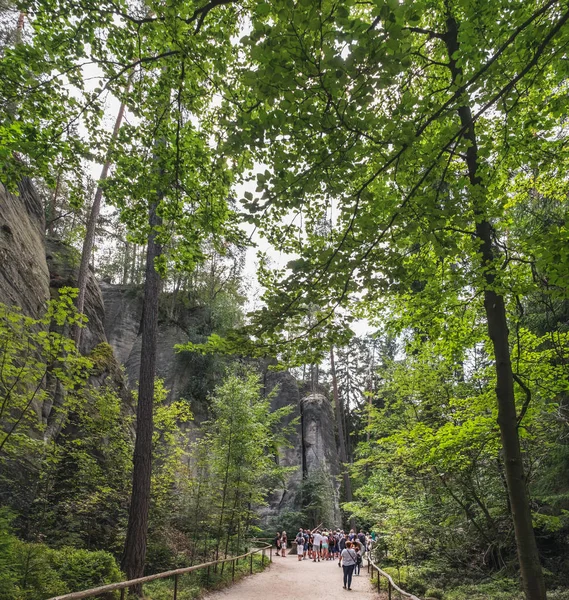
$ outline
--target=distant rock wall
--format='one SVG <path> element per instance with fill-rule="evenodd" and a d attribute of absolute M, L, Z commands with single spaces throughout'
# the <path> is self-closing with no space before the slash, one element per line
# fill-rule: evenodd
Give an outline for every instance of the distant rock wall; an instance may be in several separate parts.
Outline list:
<path fill-rule="evenodd" d="M 0 302 L 21 307 L 23 313 L 35 317 L 41 316 L 49 297 L 55 295 L 62 286 L 76 286 L 79 263 L 78 252 L 59 240 L 45 237 L 45 224 L 42 202 L 30 181 L 26 179 L 20 184 L 19 195 L 10 194 L 0 184 Z M 339 468 L 331 403 L 324 394 L 301 391 L 294 377 L 289 372 L 279 372 L 260 366 L 266 393 L 276 390 L 270 401 L 273 410 L 289 405 L 293 407 L 287 423 L 297 420 L 289 439 L 290 447 L 281 448 L 278 459 L 281 465 L 294 468 L 284 486 L 272 495 L 262 517 L 265 525 L 287 511 L 302 509 L 301 489 L 303 480 L 315 473 L 323 473 L 333 504 L 334 519 L 339 522 L 338 482 Z M 142 286 L 121 286 L 98 283 L 90 270 L 88 280 L 85 307 L 88 324 L 82 335 L 81 350 L 84 354 L 92 353 L 98 367 L 91 380 L 98 386 L 110 380 L 123 396 L 126 410 L 132 410 L 126 388 L 135 389 L 140 369 L 142 294 Z M 172 399 L 187 398 L 196 419 L 189 429 L 189 435 L 197 435 L 196 427 L 209 416 L 207 395 L 223 377 L 226 359 L 187 353 L 176 353 L 174 346 L 189 341 L 202 342 L 211 332 L 211 320 L 208 308 L 182 308 L 177 311 L 161 312 L 158 333 L 157 376 L 163 379 Z M 55 397 L 37 410 L 50 436 L 58 433 L 57 423 L 53 421 L 54 409 L 62 399 Z M 107 341 L 114 352 L 104 350 Z M 124 379 L 119 364 L 126 370 Z"/>
<path fill-rule="evenodd" d="M 267 525 L 281 514 L 302 509 L 301 489 L 303 480 L 319 473 L 328 487 L 325 495 L 333 500 L 331 509 L 335 523 L 340 522 L 338 477 L 340 473 L 336 443 L 334 418 L 330 401 L 324 394 L 301 390 L 295 378 L 288 372 L 270 370 L 268 365 L 259 365 L 266 394 L 271 394 L 271 410 L 277 410 L 285 406 L 292 406 L 293 410 L 285 421 L 285 426 L 297 420 L 289 439 L 290 446 L 279 449 L 279 465 L 294 468 L 285 484 L 271 495 L 268 506 L 261 509 L 262 523 Z M 224 359 L 187 353 L 176 353 L 174 346 L 188 341 L 201 342 L 212 332 L 207 308 L 187 308 L 169 313 L 162 311 L 158 328 L 157 376 L 163 379 L 171 400 L 185 398 L 189 401 L 195 420 L 189 430 L 199 436 L 194 427 L 208 417 L 207 395 L 223 377 Z M 105 328 L 107 337 L 119 360 L 124 365 L 129 386 L 134 388 L 139 376 L 141 341 L 140 323 L 142 311 L 142 291 L 140 286 L 112 285 L 101 283 L 105 307 Z"/>

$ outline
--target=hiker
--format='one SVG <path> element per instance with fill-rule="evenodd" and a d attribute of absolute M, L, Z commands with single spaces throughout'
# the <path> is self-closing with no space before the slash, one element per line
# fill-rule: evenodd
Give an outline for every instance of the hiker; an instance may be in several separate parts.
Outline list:
<path fill-rule="evenodd" d="M 309 559 L 312 559 L 313 557 L 313 533 L 311 532 L 309 533 L 308 544 L 308 555 Z"/>
<path fill-rule="evenodd" d="M 304 541 L 304 555 L 303 557 L 305 560 L 308 553 L 309 547 L 308 549 L 309 539 L 309 533 L 307 529 L 304 529 L 303 533 Z"/>
<path fill-rule="evenodd" d="M 276 555 L 279 556 L 280 556 L 279 551 L 281 547 L 281 536 L 279 532 L 277 532 L 274 540 L 276 548 Z"/>
<path fill-rule="evenodd" d="M 301 528 L 297 535 L 295 541 L 297 545 L 297 549 L 298 561 L 299 561 L 303 560 L 304 548 L 304 537 L 302 529 Z"/>
<path fill-rule="evenodd" d="M 327 560 L 328 556 L 328 534 L 325 530 L 322 534 L 321 541 L 321 549 L 322 551 L 321 556 L 323 560 Z"/>
<path fill-rule="evenodd" d="M 360 571 L 363 560 L 362 556 L 363 556 L 361 549 L 356 546 L 355 549 L 357 557 L 356 564 L 354 567 L 354 574 L 358 576 L 360 575 Z"/>
<path fill-rule="evenodd" d="M 366 547 L 364 542 L 363 542 L 358 538 L 355 539 L 357 540 L 354 540 L 353 544 L 355 548 L 358 548 L 362 555 L 365 553 Z"/>
<path fill-rule="evenodd" d="M 286 531 L 283 530 L 281 536 L 281 555 L 282 557 L 286 557 L 287 540 L 287 536 Z"/>
<path fill-rule="evenodd" d="M 357 554 L 352 547 L 352 543 L 348 540 L 346 543 L 346 548 L 342 552 L 340 558 L 341 564 L 343 568 L 343 575 L 344 589 L 351 590 L 352 579 L 354 568 L 357 563 Z"/>
<path fill-rule="evenodd" d="M 319 563 L 320 561 L 320 548 L 322 537 L 319 531 L 316 531 L 313 535 L 313 562 L 316 562 L 317 558 Z"/>

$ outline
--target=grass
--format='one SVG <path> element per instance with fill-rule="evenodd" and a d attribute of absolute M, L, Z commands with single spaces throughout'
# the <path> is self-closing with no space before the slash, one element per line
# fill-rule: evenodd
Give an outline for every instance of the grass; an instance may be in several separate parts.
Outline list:
<path fill-rule="evenodd" d="M 233 583 L 232 568 L 232 562 L 226 562 L 222 573 L 220 564 L 218 569 L 215 573 L 213 567 L 203 569 L 179 576 L 178 581 L 177 600 L 191 600 L 198 599 L 207 592 L 227 587 Z M 144 585 L 143 592 L 145 600 L 173 600 L 174 594 L 174 578 L 156 580 Z M 241 560 L 235 567 L 234 579 L 237 581 L 250 574 L 250 557 Z M 269 556 L 265 557 L 264 566 L 262 562 L 262 557 L 260 553 L 253 556 L 253 573 L 262 572 L 269 564 Z"/>

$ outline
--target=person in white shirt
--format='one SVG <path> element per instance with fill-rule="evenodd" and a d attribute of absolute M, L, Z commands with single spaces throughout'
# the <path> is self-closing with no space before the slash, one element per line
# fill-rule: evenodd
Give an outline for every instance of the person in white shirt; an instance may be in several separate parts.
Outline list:
<path fill-rule="evenodd" d="M 342 551 L 340 559 L 343 569 L 343 575 L 344 589 L 351 590 L 352 578 L 354 569 L 357 563 L 357 554 L 353 547 L 353 543 L 347 540 L 345 549 Z"/>
<path fill-rule="evenodd" d="M 299 561 L 303 559 L 304 549 L 304 536 L 301 528 L 296 537 L 295 541 L 297 545 L 297 551 L 298 559 Z"/>
<path fill-rule="evenodd" d="M 317 558 L 319 563 L 320 561 L 320 554 L 322 539 L 322 537 L 319 531 L 316 531 L 313 535 L 313 562 L 316 562 Z"/>

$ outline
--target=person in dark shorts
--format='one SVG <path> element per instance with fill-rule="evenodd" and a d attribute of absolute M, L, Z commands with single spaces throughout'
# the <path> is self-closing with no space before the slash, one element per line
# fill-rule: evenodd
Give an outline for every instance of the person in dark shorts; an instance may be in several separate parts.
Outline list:
<path fill-rule="evenodd" d="M 279 552 L 281 547 L 281 536 L 279 532 L 277 532 L 274 540 L 276 548 L 276 555 L 279 556 L 280 556 Z"/>

